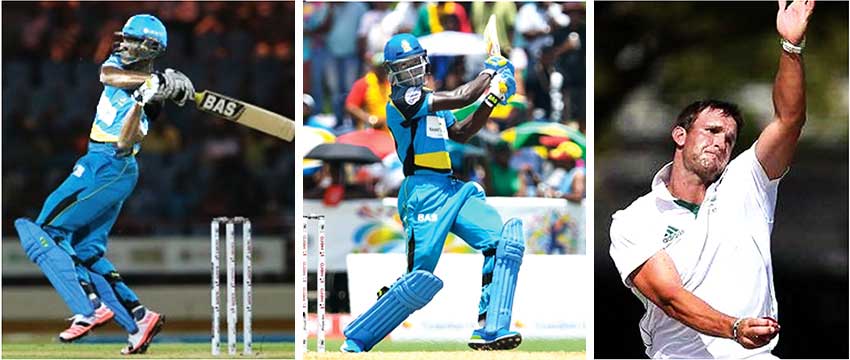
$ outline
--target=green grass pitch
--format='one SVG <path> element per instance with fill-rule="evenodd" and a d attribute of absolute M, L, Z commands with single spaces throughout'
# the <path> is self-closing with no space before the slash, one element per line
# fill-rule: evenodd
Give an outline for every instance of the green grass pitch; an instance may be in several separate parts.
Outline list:
<path fill-rule="evenodd" d="M 66 359 L 101 359 L 106 358 L 113 359 L 128 358 L 119 354 L 122 344 L 115 343 L 105 344 L 80 344 L 42 343 L 11 343 L 4 341 L 2 348 L 2 358 L 7 359 L 36 359 L 43 358 Z M 132 356 L 133 359 L 157 358 L 178 359 L 203 359 L 212 358 L 210 351 L 210 343 L 155 343 L 150 345 L 146 354 Z M 252 356 L 241 356 L 241 343 L 238 347 L 239 354 L 235 356 L 227 356 L 226 344 L 223 344 L 220 358 L 258 358 L 289 359 L 294 358 L 294 343 L 254 343 Z"/>
<path fill-rule="evenodd" d="M 419 351 L 429 352 L 440 351 L 472 351 L 465 342 L 457 341 L 458 342 L 442 341 L 437 342 L 425 341 L 418 342 L 408 341 L 382 341 L 375 346 L 372 350 L 374 352 L 396 352 Z M 517 350 L 528 352 L 547 352 L 552 351 L 581 352 L 585 351 L 585 339 L 530 340 L 526 338 Z M 329 352 L 337 352 L 343 342 L 342 339 L 329 339 L 326 343 L 326 350 Z M 309 351 L 315 351 L 316 347 L 315 338 L 311 337 L 308 345 Z"/>
<path fill-rule="evenodd" d="M 494 357 L 495 353 L 474 352 L 462 342 L 416 342 L 384 341 L 378 344 L 369 354 L 359 354 L 358 359 L 373 358 L 392 358 L 400 356 L 407 358 L 434 358 L 448 360 L 455 357 L 459 359 L 498 358 L 506 359 L 517 358 L 584 358 L 585 339 L 563 339 L 561 340 L 525 340 L 518 349 L 501 353 Z M 2 357 L 6 359 L 25 358 L 29 359 L 48 358 L 74 359 L 125 358 L 119 354 L 122 344 L 63 344 L 47 339 L 15 339 L 3 338 Z M 132 357 L 139 358 L 202 359 L 212 358 L 209 343 L 153 343 L 146 354 Z M 294 343 L 265 343 L 255 342 L 253 356 L 237 355 L 233 357 L 226 356 L 226 344 L 222 344 L 222 358 L 260 358 L 289 359 L 294 358 Z M 345 355 L 338 352 L 342 339 L 329 339 L 326 345 L 327 354 L 315 354 L 315 339 L 310 339 L 308 359 L 334 359 Z M 241 352 L 241 343 L 238 348 Z"/>

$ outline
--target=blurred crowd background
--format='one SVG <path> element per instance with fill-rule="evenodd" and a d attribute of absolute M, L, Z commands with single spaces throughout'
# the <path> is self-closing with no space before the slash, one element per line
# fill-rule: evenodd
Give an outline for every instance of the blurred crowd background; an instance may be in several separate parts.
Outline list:
<path fill-rule="evenodd" d="M 307 151 L 323 143 L 342 143 L 368 146 L 377 159 L 363 159 L 358 166 L 348 162 L 322 162 L 305 159 L 304 198 L 321 198 L 327 206 L 346 199 L 395 196 L 403 176 L 393 142 L 385 123 L 385 109 L 390 90 L 383 64 L 383 46 L 394 34 L 408 32 L 418 37 L 427 52 L 433 68 L 426 85 L 436 91 L 452 90 L 478 75 L 486 58 L 481 34 L 490 15 L 495 13 L 502 52 L 516 67 L 517 93 L 507 105 L 496 108 L 485 128 L 467 144 L 450 143 L 449 148 L 455 175 L 464 180 L 474 180 L 484 185 L 489 196 L 520 196 L 561 197 L 580 203 L 584 197 L 585 121 L 585 4 L 577 2 L 453 2 L 432 1 L 417 3 L 403 1 L 383 3 L 340 2 L 305 2 L 304 7 L 304 109 L 306 130 L 300 140 L 305 142 Z M 475 110 L 474 106 L 454 112 L 461 121 Z"/>
<path fill-rule="evenodd" d="M 724 99 L 740 105 L 745 120 L 733 156 L 749 148 L 773 115 L 771 92 L 781 49 L 775 28 L 777 3 L 705 3 L 599 2 L 595 3 L 595 90 L 594 233 L 596 324 L 616 323 L 621 325 L 596 328 L 596 358 L 635 358 L 646 357 L 637 324 L 644 311 L 641 302 L 623 285 L 609 255 L 611 215 L 650 190 L 651 177 L 672 158 L 671 125 L 677 114 L 690 102 L 704 98 Z M 848 332 L 848 13 L 848 3 L 818 2 L 809 25 L 805 55 L 807 119 L 791 169 L 780 185 L 772 239 L 772 257 L 781 331 L 779 343 L 773 354 L 781 358 L 847 358 Z M 812 327 L 829 330 L 812 334 Z"/>
<path fill-rule="evenodd" d="M 176 68 L 191 78 L 197 90 L 210 89 L 294 118 L 294 2 L 186 2 L 36 2 L 3 4 L 2 121 L 3 232 L 14 235 L 13 219 L 23 216 L 35 217 L 47 195 L 69 175 L 75 160 L 85 152 L 98 98 L 103 87 L 98 78 L 100 64 L 109 56 L 114 36 L 132 14 L 149 13 L 161 18 L 168 31 L 168 47 L 165 55 L 155 61 L 155 69 Z M 192 102 L 181 108 L 169 102 L 160 117 L 153 122 L 139 154 L 140 178 L 133 194 L 127 200 L 112 235 L 207 235 L 212 216 L 250 216 L 257 234 L 292 237 L 294 194 L 294 146 L 251 129 L 220 120 L 195 110 Z"/>

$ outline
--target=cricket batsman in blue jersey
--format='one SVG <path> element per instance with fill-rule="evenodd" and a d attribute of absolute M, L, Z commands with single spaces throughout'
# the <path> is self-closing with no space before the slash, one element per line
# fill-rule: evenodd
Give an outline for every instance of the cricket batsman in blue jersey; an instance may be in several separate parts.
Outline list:
<path fill-rule="evenodd" d="M 514 69 L 510 61 L 500 56 L 492 56 L 486 60 L 483 71 L 473 80 L 452 91 L 435 92 L 423 86 L 429 67 L 427 52 L 411 34 L 399 34 L 392 37 L 384 47 L 385 63 L 392 86 L 390 100 L 387 105 L 387 122 L 395 141 L 397 153 L 403 164 L 405 178 L 399 191 L 398 207 L 407 238 L 407 272 L 394 283 L 381 291 L 377 303 L 354 320 L 344 331 L 346 340 L 341 349 L 348 352 L 367 352 L 412 313 L 426 305 L 442 287 L 442 281 L 433 274 L 449 232 L 456 234 L 485 256 L 482 272 L 482 291 L 478 311 L 479 328 L 473 331 L 468 345 L 475 350 L 508 350 L 518 347 L 522 340 L 520 333 L 510 330 L 512 306 L 517 276 L 525 248 L 521 221 L 511 218 L 504 225 L 498 212 L 485 202 L 485 194 L 481 186 L 473 182 L 463 182 L 452 176 L 451 162 L 445 142 L 449 139 L 464 143 L 484 126 L 497 103 L 504 103 L 515 91 Z M 483 101 L 468 121 L 459 122 L 449 110 L 472 105 L 480 97 Z"/>
<path fill-rule="evenodd" d="M 15 220 L 15 227 L 28 257 L 39 266 L 73 314 L 70 327 L 58 335 L 61 342 L 72 342 L 83 337 L 94 328 L 114 319 L 129 333 L 128 346 L 122 349 L 121 354 L 144 353 L 164 322 L 164 316 L 146 308 L 132 290 L 127 286 L 106 255 L 108 235 L 118 216 L 124 200 L 130 195 L 138 179 L 138 167 L 135 156 L 140 149 L 140 142 L 168 99 L 181 106 L 194 94 L 193 84 L 185 75 L 170 68 L 160 73 L 153 70 L 153 60 L 163 54 L 167 47 L 167 32 L 162 22 L 152 15 L 140 14 L 131 17 L 123 27 L 109 57 L 102 65 L 99 80 L 104 85 L 91 128 L 88 152 L 76 162 L 70 175 L 46 200 L 36 220 L 22 218 Z"/>

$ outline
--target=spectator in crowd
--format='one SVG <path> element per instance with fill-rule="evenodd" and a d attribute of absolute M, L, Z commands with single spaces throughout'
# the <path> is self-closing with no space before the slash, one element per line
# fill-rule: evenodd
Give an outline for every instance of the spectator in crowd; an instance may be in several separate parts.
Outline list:
<path fill-rule="evenodd" d="M 354 128 L 361 129 L 368 127 L 380 129 L 386 129 L 386 105 L 389 99 L 390 87 L 386 71 L 383 65 L 384 60 L 382 51 L 373 55 L 370 60 L 370 68 L 368 72 L 354 83 L 347 97 L 345 105 L 346 111 L 354 119 Z"/>
<path fill-rule="evenodd" d="M 365 14 L 368 8 L 364 3 L 356 2 L 340 2 L 331 4 L 331 23 L 326 39 L 330 57 L 325 69 L 325 75 L 329 92 L 329 98 L 333 105 L 333 112 L 339 121 L 344 118 L 344 98 L 350 87 L 355 81 L 360 72 L 361 56 L 358 52 L 357 32 L 361 17 Z M 350 127 L 349 123 L 342 126 Z"/>
<path fill-rule="evenodd" d="M 322 199 L 323 204 L 327 206 L 335 206 L 345 199 L 375 198 L 376 196 L 371 180 L 377 181 L 377 179 L 370 179 L 370 183 L 364 183 L 360 181 L 354 181 L 348 177 L 349 170 L 356 170 L 360 168 L 354 165 L 337 162 L 332 162 L 323 164 L 322 170 L 309 179 L 305 179 L 305 184 L 310 184 L 310 187 L 304 190 L 304 199 Z"/>
<path fill-rule="evenodd" d="M 585 38 L 584 3 L 563 3 L 562 8 L 570 20 L 568 26 L 559 28 L 553 35 L 556 47 L 554 55 L 555 59 L 555 69 L 562 74 L 564 79 L 562 91 L 565 104 L 562 120 L 567 121 L 576 121 L 580 128 L 584 129 L 585 121 L 585 81 L 586 65 L 585 61 L 586 55 L 584 44 Z"/>
<path fill-rule="evenodd" d="M 327 70 L 325 65 L 328 60 L 329 50 L 325 38 L 330 25 L 330 4 L 322 2 L 305 2 L 303 9 L 303 44 L 304 52 L 303 56 L 304 74 L 310 74 L 304 77 L 304 92 L 310 94 L 315 101 L 314 108 L 320 113 L 324 111 L 325 92 L 324 85 Z"/>
<path fill-rule="evenodd" d="M 487 181 L 487 194 L 491 196 L 503 196 L 507 197 L 516 196 L 524 192 L 524 177 L 520 175 L 519 171 L 510 166 L 510 160 L 512 156 L 512 152 L 510 146 L 507 142 L 498 142 L 493 150 L 493 156 L 488 165 L 486 177 Z"/>
<path fill-rule="evenodd" d="M 366 54 L 363 60 L 369 62 L 369 57 L 373 54 L 383 51 L 383 45 L 394 32 L 390 33 L 387 32 L 383 23 L 385 18 L 392 13 L 391 6 L 392 4 L 388 2 L 377 2 L 370 4 L 372 8 L 365 12 L 361 18 L 359 23 L 357 33 L 359 54 Z"/>
<path fill-rule="evenodd" d="M 530 58 L 535 58 L 539 56 L 539 52 L 545 45 L 551 45 L 552 40 L 550 35 L 551 29 L 544 7 L 540 4 L 535 2 L 528 2 L 520 7 L 515 21 L 513 46 L 524 50 L 525 54 Z"/>
<path fill-rule="evenodd" d="M 465 9 L 461 4 L 453 2 L 429 2 L 421 5 L 418 12 L 418 16 L 416 24 L 412 32 L 416 37 L 448 31 L 463 32 L 468 33 L 472 31 Z M 459 62 L 456 56 L 432 54 L 429 54 L 429 59 L 431 63 L 431 71 L 437 90 L 448 88 L 445 83 L 446 79 L 456 68 L 456 64 Z"/>
<path fill-rule="evenodd" d="M 576 156 L 580 156 L 581 151 L 577 145 L 567 142 L 550 152 L 549 158 L 554 166 L 553 170 L 545 180 L 544 182 L 546 190 L 545 193 L 547 197 L 563 198 L 570 201 L 579 203 L 583 201 L 586 195 L 585 190 L 585 174 L 584 167 L 577 165 Z"/>
<path fill-rule="evenodd" d="M 418 11 L 417 21 L 412 31 L 413 35 L 418 37 L 439 32 L 446 31 L 472 32 L 465 8 L 460 4 L 455 2 L 448 1 L 446 2 L 430 2 L 422 4 Z"/>

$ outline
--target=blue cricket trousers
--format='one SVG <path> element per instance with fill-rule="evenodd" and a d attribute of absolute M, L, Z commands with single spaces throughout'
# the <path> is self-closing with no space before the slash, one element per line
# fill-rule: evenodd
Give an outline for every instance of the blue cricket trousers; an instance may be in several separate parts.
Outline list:
<path fill-rule="evenodd" d="M 88 153 L 77 161 L 72 172 L 61 185 L 48 196 L 36 221 L 64 249 L 70 254 L 75 261 L 79 280 L 91 284 L 88 269 L 106 277 L 119 280 L 112 284 L 116 294 L 125 306 L 129 304 L 138 304 L 138 297 L 120 279 L 113 265 L 105 258 L 108 235 L 118 216 L 124 200 L 132 193 L 138 178 L 138 166 L 134 155 L 120 156 L 115 154 L 114 144 L 90 143 Z"/>

